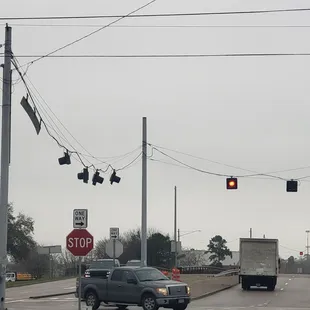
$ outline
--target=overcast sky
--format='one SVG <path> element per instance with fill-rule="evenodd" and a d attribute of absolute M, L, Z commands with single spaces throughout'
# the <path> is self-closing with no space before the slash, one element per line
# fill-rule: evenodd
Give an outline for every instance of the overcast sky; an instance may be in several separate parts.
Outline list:
<path fill-rule="evenodd" d="M 129 59 L 101 58 L 91 59 L 45 58 L 29 66 L 26 77 L 40 93 L 37 104 L 45 122 L 57 129 L 54 123 L 76 149 L 83 154 L 90 153 L 118 169 L 129 163 L 140 153 L 142 117 L 148 117 L 148 143 L 207 159 L 203 160 L 162 149 L 169 156 L 199 169 L 229 175 L 244 175 L 249 170 L 265 173 L 309 166 L 308 168 L 273 174 L 289 179 L 310 175 L 309 114 L 309 85 L 310 57 L 255 57 L 227 58 Z M 238 250 L 238 237 L 249 237 L 249 228 L 253 227 L 253 237 L 279 238 L 281 255 L 297 255 L 305 249 L 310 210 L 310 179 L 301 182 L 298 193 L 287 193 L 285 181 L 275 179 L 239 178 L 239 190 L 227 192 L 224 177 L 211 176 L 191 169 L 178 167 L 179 163 L 149 148 L 148 153 L 154 159 L 166 162 L 148 161 L 148 226 L 173 234 L 173 186 L 178 186 L 178 223 L 181 233 L 197 230 L 202 231 L 182 237 L 182 245 L 203 249 L 214 234 L 220 234 L 229 241 L 229 248 Z M 17 211 L 21 211 L 35 219 L 35 239 L 46 245 L 58 244 L 65 245 L 65 237 L 72 229 L 72 212 L 74 208 L 89 208 L 89 230 L 97 240 L 108 235 L 110 227 L 117 226 L 122 232 L 141 226 L 141 161 L 118 173 L 122 181 L 111 186 L 108 181 L 111 170 L 105 177 L 104 184 L 95 186 L 78 181 L 76 174 L 82 170 L 82 164 L 72 159 L 72 166 L 59 166 L 57 159 L 64 153 L 44 130 L 37 136 L 28 117 L 20 105 L 20 100 L 26 93 L 22 83 L 14 84 L 12 119 L 12 159 L 9 196 Z M 309 25 L 310 12 L 273 14 L 163 18 L 129 18 L 63 50 L 58 54 L 95 54 L 100 55 L 143 54 L 276 53 L 310 52 L 309 28 L 249 27 L 279 25 Z M 9 21 L 13 28 L 13 51 L 15 55 L 42 55 L 66 44 L 96 29 L 85 25 L 104 25 L 114 19 L 95 20 L 27 21 Z M 91 4 L 78 0 L 59 1 L 11 0 L 1 6 L 1 16 L 28 16 L 126 14 L 143 5 L 148 1 L 92 0 Z M 139 13 L 198 12 L 310 7 L 310 2 L 305 0 L 213 1 L 159 0 Z M 147 26 L 187 25 L 240 26 L 245 27 L 142 27 Z M 4 21 L 1 21 L 0 42 L 4 43 Z M 106 165 L 88 157 L 99 168 L 105 169 Z M 80 144 L 80 146 L 57 120 L 57 117 Z M 20 25 L 53 24 L 58 26 L 22 26 Z M 20 58 L 22 65 L 32 59 Z M 228 165 L 240 167 L 246 170 L 232 168 Z M 71 27 L 59 26 L 65 24 L 76 25 Z M 132 151 L 127 157 L 118 157 Z"/>

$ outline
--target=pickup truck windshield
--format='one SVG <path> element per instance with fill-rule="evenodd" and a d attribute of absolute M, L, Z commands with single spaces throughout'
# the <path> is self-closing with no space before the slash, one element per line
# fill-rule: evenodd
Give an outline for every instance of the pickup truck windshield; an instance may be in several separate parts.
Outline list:
<path fill-rule="evenodd" d="M 140 282 L 147 281 L 153 281 L 170 280 L 165 276 L 159 270 L 155 269 L 146 269 L 144 270 L 138 270 L 137 269 L 136 274 Z"/>
<path fill-rule="evenodd" d="M 112 261 L 97 261 L 90 263 L 90 269 L 103 269 L 107 268 L 108 269 L 112 269 L 114 267 L 113 263 L 113 259 Z M 119 265 L 117 261 L 116 262 L 116 266 L 119 267 Z"/>

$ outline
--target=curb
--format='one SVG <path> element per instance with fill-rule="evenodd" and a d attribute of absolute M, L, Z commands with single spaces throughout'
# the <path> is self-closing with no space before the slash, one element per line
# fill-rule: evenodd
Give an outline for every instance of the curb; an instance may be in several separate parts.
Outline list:
<path fill-rule="evenodd" d="M 75 294 L 75 291 L 70 291 L 72 292 L 59 293 L 51 294 L 36 296 L 30 296 L 29 299 L 38 299 L 51 297 L 62 296 Z"/>
<path fill-rule="evenodd" d="M 229 289 L 235 286 L 239 285 L 239 283 L 235 283 L 237 284 L 230 285 L 226 287 L 215 290 L 201 295 L 196 297 L 191 298 L 192 301 L 195 301 L 218 293 Z"/>

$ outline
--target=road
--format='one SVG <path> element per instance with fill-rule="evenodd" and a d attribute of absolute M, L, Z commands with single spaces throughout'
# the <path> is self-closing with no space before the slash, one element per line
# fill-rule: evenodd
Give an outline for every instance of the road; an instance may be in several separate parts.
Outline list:
<path fill-rule="evenodd" d="M 310 276 L 306 275 L 281 275 L 278 280 L 278 284 L 274 292 L 268 292 L 262 289 L 258 289 L 249 291 L 242 291 L 239 285 L 210 297 L 192 302 L 188 309 L 191 310 L 231 310 L 248 309 L 255 310 L 263 307 L 267 310 L 291 310 L 310 309 Z M 23 299 L 7 299 L 8 310 L 52 310 L 57 308 L 59 310 L 68 310 L 77 309 L 77 302 L 73 296 L 59 297 L 35 300 Z M 134 307 L 130 307 L 129 310 L 141 310 L 141 308 Z M 101 307 L 101 309 L 114 309 L 116 308 Z"/>
<path fill-rule="evenodd" d="M 76 286 L 75 287 L 76 279 L 75 277 L 74 279 L 70 279 L 52 282 L 43 283 L 39 284 L 29 285 L 18 287 L 13 287 L 6 290 L 7 298 L 9 300 L 23 299 L 27 298 L 31 296 L 42 295 L 61 293 L 69 292 L 75 290 Z"/>

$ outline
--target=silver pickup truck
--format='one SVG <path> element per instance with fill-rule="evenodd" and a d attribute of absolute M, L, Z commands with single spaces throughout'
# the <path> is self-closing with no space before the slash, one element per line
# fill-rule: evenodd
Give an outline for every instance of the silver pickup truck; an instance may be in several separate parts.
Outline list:
<path fill-rule="evenodd" d="M 101 277 L 99 272 L 96 277 L 81 278 L 81 299 L 85 300 L 87 306 L 91 306 L 93 310 L 97 310 L 102 302 L 108 305 L 116 305 L 120 310 L 124 310 L 128 306 L 135 305 L 142 306 L 144 310 L 156 310 L 160 307 L 169 308 L 176 310 L 185 310 L 191 299 L 190 294 L 190 289 L 186 283 L 179 282 L 171 280 L 164 275 L 158 269 L 150 267 L 137 267 L 128 266 L 124 267 L 117 267 L 111 273 L 107 279 L 105 274 Z M 78 288 L 79 284 L 77 281 L 76 296 L 78 298 Z"/>

